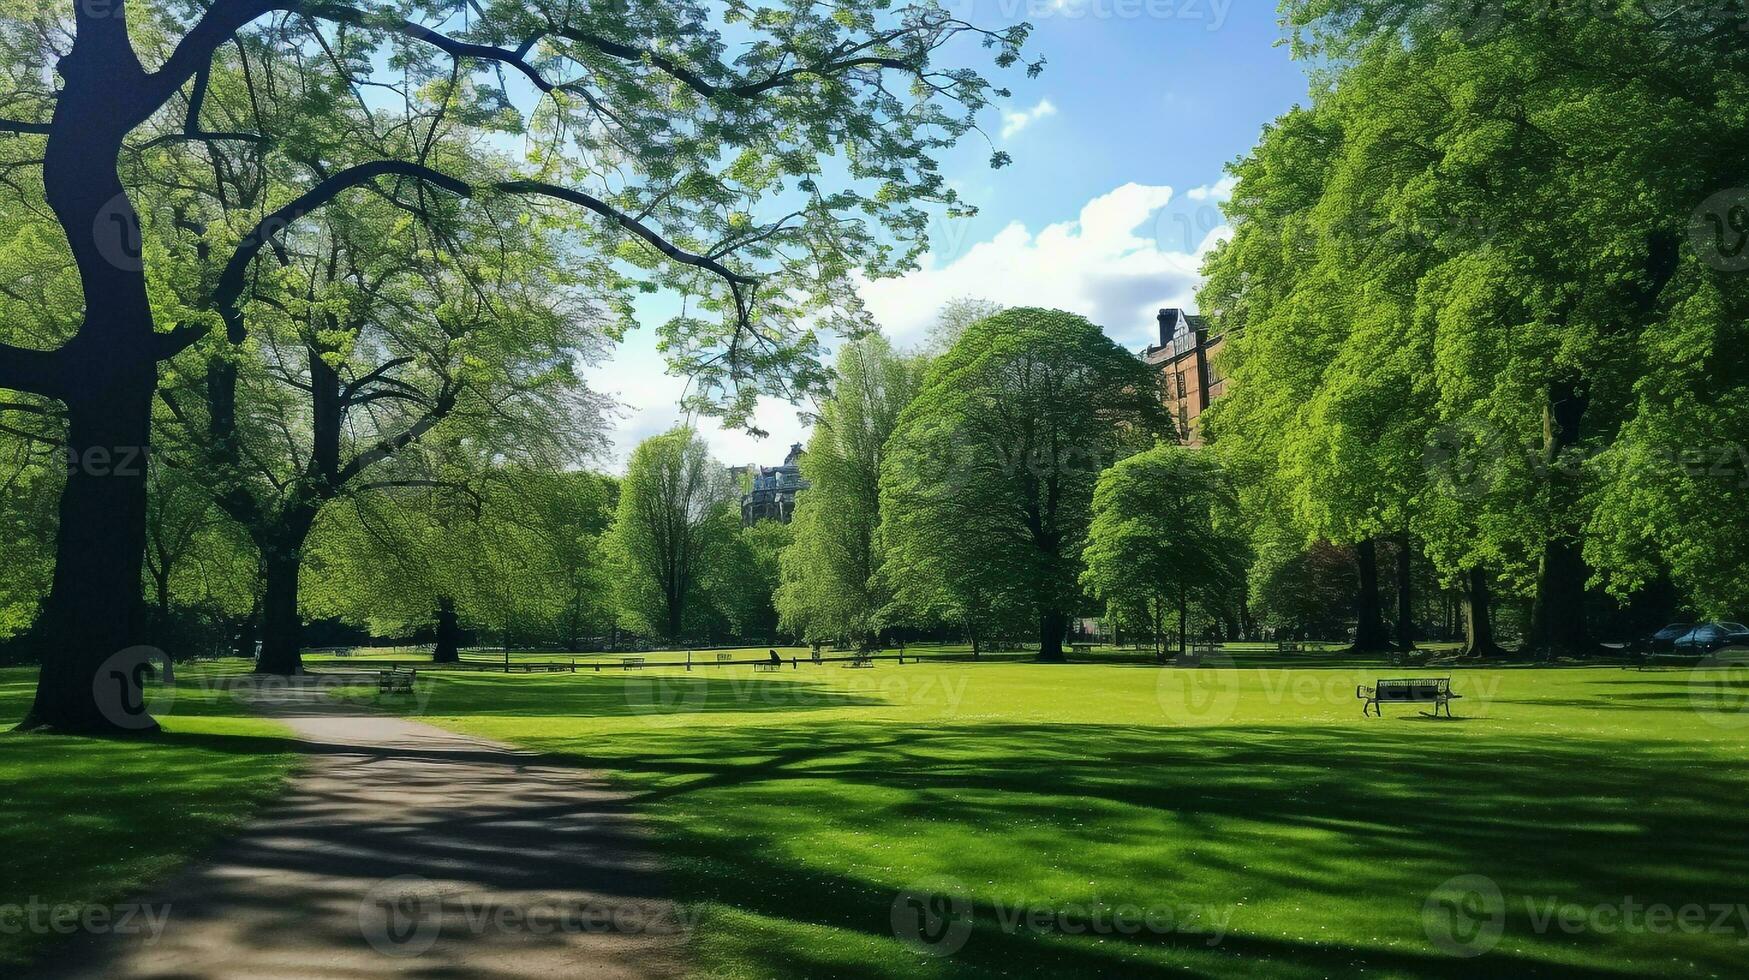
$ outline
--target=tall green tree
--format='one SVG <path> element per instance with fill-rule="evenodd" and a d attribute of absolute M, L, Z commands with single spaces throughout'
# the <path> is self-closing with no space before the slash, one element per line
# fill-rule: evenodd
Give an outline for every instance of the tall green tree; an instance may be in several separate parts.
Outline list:
<path fill-rule="evenodd" d="M 1342 138 L 1330 147 L 1307 214 L 1305 248 L 1293 251 L 1295 274 L 1261 288 L 1329 297 L 1353 329 L 1340 344 L 1342 365 L 1307 393 L 1304 432 L 1300 487 L 1324 473 L 1337 482 L 1309 493 L 1323 509 L 1414 533 L 1444 575 L 1471 595 L 1472 650 L 1490 652 L 1486 598 L 1497 585 L 1534 601 L 1528 643 L 1541 652 L 1583 654 L 1595 645 L 1586 614 L 1587 581 L 1617 579 L 1619 589 L 1647 579 L 1643 560 L 1629 576 L 1595 572 L 1584 559 L 1609 553 L 1586 537 L 1604 528 L 1644 527 L 1644 512 L 1623 522 L 1599 507 L 1651 499 L 1630 489 L 1635 468 L 1593 462 L 1637 456 L 1622 438 L 1656 430 L 1635 420 L 1677 389 L 1646 382 L 1672 336 L 1705 337 L 1741 284 L 1719 276 L 1719 257 L 1696 247 L 1695 223 L 1717 236 L 1732 234 L 1728 202 L 1705 221 L 1709 201 L 1740 182 L 1734 169 L 1749 142 L 1740 112 L 1746 54 L 1716 17 L 1696 8 L 1565 7 L 1508 0 L 1477 20 L 1474 4 L 1408 4 L 1387 0 L 1306 0 L 1285 6 L 1298 50 L 1326 61 L 1309 116 Z M 1662 481 L 1665 500 L 1708 493 L 1704 483 L 1679 476 Z M 1704 342 L 1683 354 L 1705 361 L 1711 349 Z M 1666 562 L 1657 545 L 1635 551 Z"/>
<path fill-rule="evenodd" d="M 711 614 L 711 571 L 714 565 L 729 563 L 725 552 L 733 541 L 739 525 L 736 488 L 727 468 L 713 458 L 703 439 L 693 429 L 681 428 L 642 441 L 632 453 L 620 490 L 617 510 L 608 538 L 621 621 L 634 631 L 676 642 L 704 624 Z"/>
<path fill-rule="evenodd" d="M 822 406 L 800 468 L 810 486 L 799 492 L 792 526 L 794 541 L 781 555 L 782 579 L 777 601 L 782 622 L 789 631 L 813 641 L 865 641 L 878 632 L 881 612 L 890 600 L 890 591 L 881 576 L 882 552 L 878 534 L 881 510 L 880 474 L 888 443 L 901 415 L 921 386 L 925 362 L 895 352 L 885 338 L 877 334 L 848 343 L 836 358 L 833 392 Z"/>
<path fill-rule="evenodd" d="M 314 213 L 367 194 L 390 197 L 416 221 L 441 199 L 516 200 L 534 211 L 563 210 L 580 247 L 614 260 L 622 309 L 638 291 L 667 289 L 689 300 L 661 334 L 674 364 L 695 373 L 699 397 L 744 425 L 760 392 L 812 391 L 823 379 L 807 323 L 864 328 L 850 273 L 889 274 L 917 256 L 930 205 L 959 209 L 932 156 L 961 137 L 1002 89 L 939 56 L 962 41 L 983 41 L 999 69 L 1018 66 L 1028 27 L 981 30 L 932 4 L 894 6 L 861 0 L 828 8 L 782 1 L 718 8 L 688 0 L 561 8 L 513 0 L 489 3 L 464 18 L 458 5 L 398 3 L 368 7 L 297 0 L 223 0 L 195 6 L 119 0 L 59 7 L 7 7 L 2 68 L 15 89 L 0 130 L 42 176 L 40 197 L 57 228 L 52 254 L 75 272 L 79 295 L 36 335 L 0 337 L 0 387 L 58 401 L 73 457 L 138 459 L 149 448 L 159 363 L 197 345 L 216 358 L 243 353 L 236 318 L 261 253 Z M 145 541 L 145 465 L 74 467 L 62 487 L 53 579 L 39 626 L 49 656 L 25 727 L 79 732 L 115 729 L 94 699 L 92 673 L 106 657 L 142 637 L 138 592 Z M 531 136 L 525 158 L 495 172 L 443 170 L 477 136 L 440 125 L 459 116 L 498 139 Z M 399 141 L 373 141 L 339 119 L 356 103 L 380 120 L 399 115 Z M 180 269 L 196 270 L 198 302 L 172 299 Z M 145 189 L 168 166 L 196 180 L 162 182 L 166 196 Z M 36 203 L 29 186 L 15 203 Z"/>
<path fill-rule="evenodd" d="M 1074 314 L 1038 309 L 1012 309 L 974 323 L 947 353 L 932 364 L 920 392 L 901 416 L 881 469 L 881 535 L 896 599 L 912 609 L 964 608 L 971 603 L 1026 608 L 1038 624 L 1041 659 L 1062 660 L 1062 637 L 1081 596 L 1078 586 L 1095 482 L 1104 468 L 1170 432 L 1158 376 L 1139 359 L 1111 342 L 1097 326 Z"/>
<path fill-rule="evenodd" d="M 1087 592 L 1100 600 L 1139 612 L 1154 639 L 1156 656 L 1164 660 L 1165 625 L 1170 616 L 1176 620 L 1179 650 L 1186 649 L 1192 604 L 1200 605 L 1210 618 L 1219 617 L 1245 587 L 1248 545 L 1236 526 L 1237 500 L 1216 458 L 1203 450 L 1171 445 L 1161 445 L 1119 461 L 1099 476 L 1092 500 L 1092 513 L 1080 582 Z"/>

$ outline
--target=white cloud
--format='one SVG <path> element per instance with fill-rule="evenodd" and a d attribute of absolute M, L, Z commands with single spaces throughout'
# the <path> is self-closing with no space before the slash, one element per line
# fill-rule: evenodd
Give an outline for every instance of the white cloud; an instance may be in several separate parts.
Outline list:
<path fill-rule="evenodd" d="M 989 240 L 962 247 L 958 241 L 938 240 L 954 259 L 924 255 L 919 270 L 897 279 L 859 282 L 860 292 L 888 336 L 901 346 L 918 342 L 945 302 L 963 296 L 988 299 L 1008 306 L 1029 305 L 1073 311 L 1101 325 L 1113 340 L 1134 350 L 1156 339 L 1156 310 L 1167 305 L 1193 308 L 1204 254 L 1227 233 L 1216 210 L 1205 204 L 1230 192 L 1230 182 L 1222 181 L 1185 193 L 1184 198 L 1205 203 L 1184 208 L 1170 187 L 1126 184 L 1086 202 L 1075 219 L 1051 224 L 1035 233 L 1019 222 L 1010 223 Z M 607 468 L 620 473 L 636 443 L 685 421 L 677 406 L 686 386 L 685 379 L 670 376 L 649 329 L 630 334 L 608 362 L 589 370 L 590 386 L 617 399 L 623 406 L 612 432 Z M 777 399 L 760 399 L 754 423 L 771 434 L 763 439 L 724 429 L 713 419 L 693 420 L 719 460 L 729 464 L 780 464 L 791 442 L 805 442 L 807 434 L 793 407 Z M 641 310 L 640 320 L 657 322 L 667 310 Z"/>
<path fill-rule="evenodd" d="M 1225 201 L 1230 199 L 1238 179 L 1230 175 L 1222 178 L 1213 185 L 1205 185 L 1186 191 L 1186 197 L 1191 200 L 1198 201 Z"/>
<path fill-rule="evenodd" d="M 618 417 L 612 420 L 608 456 L 601 462 L 612 472 L 623 473 L 626 461 L 639 442 L 689 420 L 677 406 L 686 389 L 686 379 L 666 374 L 666 366 L 649 331 L 632 332 L 609 361 L 586 372 L 592 388 L 616 399 L 621 405 Z M 725 429 L 715 418 L 691 419 L 717 459 L 726 464 L 758 463 L 765 465 L 779 465 L 793 442 L 806 442 L 807 431 L 797 416 L 796 408 L 778 399 L 760 398 L 753 423 L 770 434 L 761 440 L 741 431 Z"/>
<path fill-rule="evenodd" d="M 1002 122 L 1001 137 L 1005 140 L 1014 136 L 1038 120 L 1057 114 L 1057 107 L 1047 98 L 1043 98 L 1029 110 L 1009 111 L 1002 113 Z"/>
<path fill-rule="evenodd" d="M 976 244 L 945 264 L 932 255 L 923 256 L 921 269 L 896 279 L 863 282 L 860 291 L 880 325 L 899 344 L 915 343 L 946 301 L 963 296 L 986 299 L 1011 306 L 1039 306 L 1076 312 L 1101 325 L 1116 342 L 1137 348 L 1154 336 L 1157 309 L 1167 306 L 1193 307 L 1203 256 L 1227 231 L 1226 227 L 1207 223 L 1201 215 L 1168 208 L 1174 197 L 1172 188 L 1129 183 L 1085 203 L 1077 219 L 1049 225 L 1035 234 L 1018 222 L 1010 224 L 989 241 Z"/>

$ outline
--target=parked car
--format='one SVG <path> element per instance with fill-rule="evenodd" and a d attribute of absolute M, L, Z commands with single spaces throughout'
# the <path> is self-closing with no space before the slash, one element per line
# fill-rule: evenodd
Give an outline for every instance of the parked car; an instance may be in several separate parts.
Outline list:
<path fill-rule="evenodd" d="M 1645 644 L 1648 649 L 1655 652 L 1666 652 L 1674 649 L 1676 641 L 1694 629 L 1696 624 L 1679 622 L 1667 625 L 1651 634 Z"/>
<path fill-rule="evenodd" d="M 1739 645 L 1749 645 L 1749 626 L 1740 623 L 1720 621 L 1701 624 L 1677 639 L 1673 647 L 1679 651 L 1699 653 L 1710 653 L 1728 646 Z"/>

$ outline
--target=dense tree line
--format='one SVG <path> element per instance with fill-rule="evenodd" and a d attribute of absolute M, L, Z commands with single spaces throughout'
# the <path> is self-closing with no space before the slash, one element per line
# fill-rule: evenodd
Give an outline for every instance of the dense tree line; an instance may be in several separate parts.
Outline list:
<path fill-rule="evenodd" d="M 1747 229 L 1739 164 L 1749 141 L 1741 107 L 1749 56 L 1720 11 L 1675 5 L 1665 16 L 1640 5 L 1568 6 L 1507 1 L 1485 19 L 1468 3 L 1403 4 L 1389 0 L 1295 0 L 1284 7 L 1299 53 L 1327 61 L 1308 105 L 1280 118 L 1232 172 L 1239 179 L 1228 209 L 1235 233 L 1212 257 L 1201 302 L 1227 329 L 1230 396 L 1211 408 L 1206 429 L 1237 479 L 1252 527 L 1370 550 L 1393 541 L 1405 570 L 1421 554 L 1467 599 L 1468 651 L 1482 657 L 1498 651 L 1491 617 L 1501 599 L 1529 602 L 1525 643 L 1544 654 L 1586 654 L 1598 643 L 1602 593 L 1630 605 L 1671 590 L 1698 614 L 1738 613 L 1749 601 L 1743 561 L 1741 339 L 1749 285 L 1728 262 Z"/>

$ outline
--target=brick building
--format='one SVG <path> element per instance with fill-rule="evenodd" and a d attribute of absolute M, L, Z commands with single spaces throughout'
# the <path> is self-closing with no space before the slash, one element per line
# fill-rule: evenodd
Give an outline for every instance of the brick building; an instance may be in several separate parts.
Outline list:
<path fill-rule="evenodd" d="M 1211 336 L 1206 318 L 1174 307 L 1158 311 L 1159 343 L 1146 348 L 1141 355 L 1145 362 L 1159 369 L 1164 374 L 1166 403 L 1177 422 L 1181 439 L 1188 445 L 1200 445 L 1202 440 L 1195 421 L 1214 399 L 1218 398 L 1225 392 L 1225 380 L 1214 363 L 1215 355 L 1223 348 L 1224 338 L 1220 335 Z"/>

